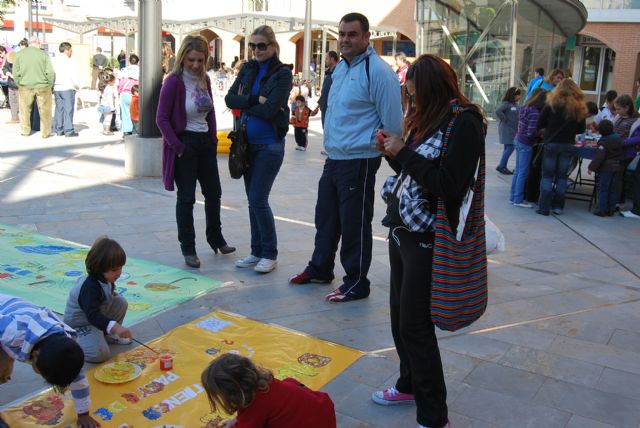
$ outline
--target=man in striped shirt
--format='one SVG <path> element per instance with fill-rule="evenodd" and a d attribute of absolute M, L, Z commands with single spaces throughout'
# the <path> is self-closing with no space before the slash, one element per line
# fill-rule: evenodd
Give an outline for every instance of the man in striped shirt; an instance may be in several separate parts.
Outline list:
<path fill-rule="evenodd" d="M 35 372 L 39 374 L 60 393 L 69 386 L 78 417 L 77 424 L 78 428 L 94 428 L 101 425 L 89 415 L 90 407 L 89 385 L 82 369 L 84 362 L 84 353 L 76 341 L 76 332 L 66 325 L 49 309 L 35 305 L 17 297 L 0 293 L 0 383 L 5 383 L 10 380 L 15 360 L 31 364 Z"/>

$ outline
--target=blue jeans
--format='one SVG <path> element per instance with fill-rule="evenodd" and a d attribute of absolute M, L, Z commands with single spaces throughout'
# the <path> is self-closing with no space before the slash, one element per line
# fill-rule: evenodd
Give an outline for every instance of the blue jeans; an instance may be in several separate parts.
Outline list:
<path fill-rule="evenodd" d="M 510 201 L 514 203 L 522 203 L 524 200 L 524 189 L 530 167 L 532 155 L 532 146 L 522 143 L 515 139 L 514 144 L 516 152 L 516 164 L 510 190 Z"/>
<path fill-rule="evenodd" d="M 563 209 L 565 201 L 565 194 L 567 186 L 567 176 L 573 156 L 573 148 L 572 144 L 552 143 L 545 144 L 542 162 L 542 176 L 540 185 L 539 210 L 547 214 L 552 209 Z"/>
<path fill-rule="evenodd" d="M 606 213 L 613 213 L 615 209 L 617 201 L 617 172 L 613 171 L 603 171 L 598 173 L 597 183 L 598 187 L 598 195 L 599 211 Z"/>
<path fill-rule="evenodd" d="M 507 167 L 507 165 L 509 158 L 514 150 L 514 144 L 504 144 L 504 146 L 502 156 L 498 166 L 499 169 L 503 169 Z"/>
<path fill-rule="evenodd" d="M 270 207 L 268 199 L 274 182 L 284 160 L 284 141 L 271 144 L 249 144 L 249 169 L 244 175 L 245 188 L 248 200 L 251 231 L 251 254 L 256 257 L 277 260 L 277 238 L 273 213 Z"/>
<path fill-rule="evenodd" d="M 63 133 L 68 134 L 74 132 L 73 121 L 75 97 L 76 90 L 68 90 L 64 91 L 54 91 L 55 101 L 54 130 L 55 133 L 59 134 Z"/>

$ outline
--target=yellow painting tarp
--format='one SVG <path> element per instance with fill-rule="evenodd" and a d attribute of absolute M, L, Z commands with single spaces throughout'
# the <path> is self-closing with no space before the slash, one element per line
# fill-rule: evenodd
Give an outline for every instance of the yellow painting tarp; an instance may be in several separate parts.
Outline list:
<path fill-rule="evenodd" d="M 154 427 L 181 427 L 188 428 L 205 427 L 210 421 L 223 422 L 229 415 L 213 414 L 200 381 L 201 372 L 212 360 L 225 353 L 235 353 L 251 358 L 256 364 L 270 369 L 277 379 L 293 377 L 312 389 L 319 389 L 343 371 L 363 355 L 361 351 L 328 342 L 278 326 L 265 324 L 222 311 L 216 311 L 173 330 L 146 344 L 163 354 L 173 354 L 174 368 L 168 371 L 160 370 L 158 355 L 141 346 L 120 355 L 109 361 L 130 361 L 143 367 L 141 375 L 132 381 L 122 384 L 105 384 L 95 380 L 94 373 L 100 366 L 86 372 L 91 387 L 92 415 L 105 427 L 141 428 Z M 3 412 L 2 417 L 12 427 L 75 427 L 75 414 L 69 394 L 61 398 L 49 390 Z"/>

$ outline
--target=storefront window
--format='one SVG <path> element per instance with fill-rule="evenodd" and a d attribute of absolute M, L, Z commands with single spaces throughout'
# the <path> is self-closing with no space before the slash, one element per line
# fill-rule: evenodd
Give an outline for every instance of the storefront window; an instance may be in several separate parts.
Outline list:
<path fill-rule="evenodd" d="M 582 90 L 589 91 L 595 91 L 597 86 L 598 74 L 602 48 L 598 47 L 590 47 L 584 47 L 580 80 L 580 86 Z"/>

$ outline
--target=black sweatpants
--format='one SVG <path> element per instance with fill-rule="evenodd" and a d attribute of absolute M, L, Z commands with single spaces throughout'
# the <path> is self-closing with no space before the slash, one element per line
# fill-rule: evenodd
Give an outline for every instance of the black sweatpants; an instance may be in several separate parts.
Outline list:
<path fill-rule="evenodd" d="M 433 232 L 423 233 L 413 233 L 403 228 L 390 229 L 389 240 L 390 278 L 390 308 L 392 335 L 400 361 L 400 376 L 396 383 L 396 389 L 401 392 L 414 394 L 417 408 L 417 420 L 419 424 L 430 427 L 443 427 L 448 422 L 448 411 L 446 401 L 447 394 L 441 359 L 434 327 L 430 313 L 432 263 L 434 236 Z"/>
<path fill-rule="evenodd" d="M 374 208 L 375 188 L 375 175 L 381 163 L 381 156 L 376 158 L 341 160 L 327 159 L 319 182 L 315 216 L 316 231 L 313 256 L 305 271 L 314 278 L 330 280 L 334 278 L 335 257 L 339 241 L 342 240 L 340 254 L 340 259 L 346 274 L 343 279 L 343 284 L 339 287 L 342 294 L 368 298 L 370 291 L 370 282 L 367 276 L 372 256 L 372 221 Z"/>
<path fill-rule="evenodd" d="M 299 147 L 303 147 L 306 148 L 308 143 L 307 136 L 308 132 L 307 128 L 298 127 L 294 127 L 294 134 L 296 143 Z"/>

